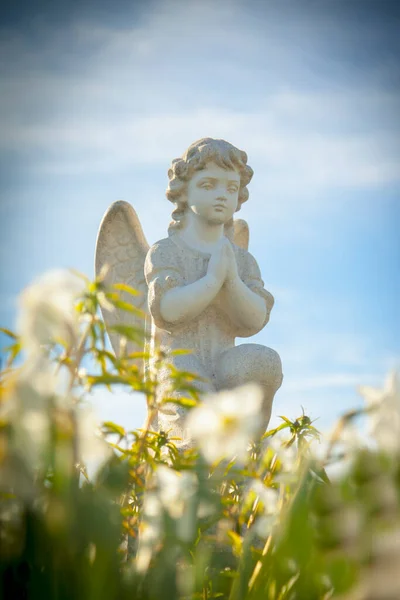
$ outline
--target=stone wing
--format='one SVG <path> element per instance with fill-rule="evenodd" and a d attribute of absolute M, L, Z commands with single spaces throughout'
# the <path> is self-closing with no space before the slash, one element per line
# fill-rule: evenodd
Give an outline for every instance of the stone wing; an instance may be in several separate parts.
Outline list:
<path fill-rule="evenodd" d="M 120 283 L 128 285 L 138 291 L 141 295 L 135 296 L 123 291 L 119 292 L 121 300 L 134 305 L 145 313 L 147 319 L 144 319 L 133 313 L 118 309 L 112 311 L 102 308 L 102 314 L 114 352 L 118 356 L 120 349 L 120 341 L 121 335 L 110 328 L 119 325 L 129 325 L 145 331 L 145 320 L 147 320 L 148 312 L 147 296 L 148 292 L 144 274 L 144 263 L 149 246 L 144 235 L 138 216 L 132 206 L 124 201 L 116 201 L 108 208 L 101 222 L 96 243 L 95 262 L 96 275 L 98 277 L 107 264 L 108 269 L 104 280 L 107 285 Z M 128 342 L 127 352 L 143 351 L 143 343 L 140 347 L 132 342 Z"/>
<path fill-rule="evenodd" d="M 248 251 L 249 241 L 249 229 L 248 225 L 246 221 L 242 219 L 235 219 L 233 223 L 233 240 L 236 245 Z"/>

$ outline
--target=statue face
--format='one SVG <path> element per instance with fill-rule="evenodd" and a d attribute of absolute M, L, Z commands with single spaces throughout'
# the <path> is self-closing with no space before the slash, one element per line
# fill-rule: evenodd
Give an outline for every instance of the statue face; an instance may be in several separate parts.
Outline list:
<path fill-rule="evenodd" d="M 189 183 L 187 194 L 187 204 L 189 209 L 199 218 L 213 224 L 225 224 L 231 219 L 238 206 L 238 198 L 240 183 L 240 177 L 236 170 L 227 170 L 220 167 L 213 163 L 208 163 L 205 168 L 194 173 Z"/>

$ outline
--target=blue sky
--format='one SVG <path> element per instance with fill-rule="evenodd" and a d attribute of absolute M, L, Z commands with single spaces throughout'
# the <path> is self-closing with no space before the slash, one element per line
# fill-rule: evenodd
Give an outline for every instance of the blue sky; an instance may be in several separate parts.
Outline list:
<path fill-rule="evenodd" d="M 274 415 L 298 416 L 301 404 L 325 428 L 344 410 L 362 403 L 356 391 L 357 384 L 380 385 L 387 371 L 400 363 L 399 321 L 400 77 L 400 10 L 396 1 L 359 1 L 247 2 L 227 0 L 194 2 L 157 0 L 142 2 L 33 2 L 18 12 L 18 3 L 10 3 L 0 26 L 0 258 L 0 323 L 13 327 L 17 294 L 37 275 L 52 267 L 74 267 L 92 276 L 96 233 L 103 213 L 111 202 L 121 198 L 134 204 L 150 244 L 165 236 L 172 206 L 165 198 L 168 165 L 193 141 L 204 136 L 223 137 L 246 151 L 255 174 L 249 187 L 250 198 L 238 215 L 248 221 L 251 235 L 250 250 L 258 260 L 266 285 L 277 299 L 268 327 L 253 339 L 279 350 L 286 379 L 276 398 Z M 142 400 L 125 395 L 100 394 L 93 400 L 101 417 L 139 428 L 145 411 Z"/>

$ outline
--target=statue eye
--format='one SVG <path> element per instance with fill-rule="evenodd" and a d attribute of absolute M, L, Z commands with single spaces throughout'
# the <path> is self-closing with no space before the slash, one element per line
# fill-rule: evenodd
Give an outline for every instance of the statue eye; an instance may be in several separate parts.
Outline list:
<path fill-rule="evenodd" d="M 235 185 L 228 187 L 228 191 L 231 193 L 236 193 L 238 191 L 238 187 Z"/>
<path fill-rule="evenodd" d="M 213 184 L 211 182 L 207 181 L 202 183 L 201 182 L 201 187 L 204 189 L 211 189 L 213 188 Z"/>

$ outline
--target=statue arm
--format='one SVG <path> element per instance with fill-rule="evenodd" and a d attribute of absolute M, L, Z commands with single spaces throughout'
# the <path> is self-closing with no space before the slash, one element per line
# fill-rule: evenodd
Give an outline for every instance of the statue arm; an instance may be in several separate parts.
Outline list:
<path fill-rule="evenodd" d="M 243 276 L 241 278 L 238 272 L 234 253 L 232 250 L 231 262 L 224 288 L 224 304 L 227 312 L 231 320 L 238 325 L 239 337 L 247 337 L 256 334 L 268 323 L 270 312 L 274 303 L 273 297 L 264 287 L 259 268 L 256 261 L 252 255 L 247 252 L 242 256 L 243 263 L 242 268 Z"/>
<path fill-rule="evenodd" d="M 161 246 L 157 244 L 151 248 L 147 256 L 145 266 L 145 274 L 149 289 L 149 309 L 157 326 L 168 331 L 173 325 L 181 325 L 197 317 L 214 299 L 222 287 L 223 279 L 210 269 L 204 277 L 190 284 L 186 284 L 179 270 L 176 254 L 168 243 Z M 216 258 L 213 262 L 219 268 L 219 262 Z"/>
<path fill-rule="evenodd" d="M 182 324 L 195 318 L 214 300 L 220 289 L 221 285 L 216 278 L 208 274 L 202 278 L 195 282 L 181 287 L 176 287 L 166 292 L 161 299 L 160 306 L 161 315 L 164 321 L 174 324 L 178 323 Z"/>
<path fill-rule="evenodd" d="M 248 336 L 253 335 L 261 330 L 266 323 L 266 315 L 267 309 L 265 303 L 262 298 L 248 288 L 239 277 L 234 280 L 227 282 L 226 289 L 226 309 L 232 321 L 237 322 L 241 329 L 246 330 Z"/>

